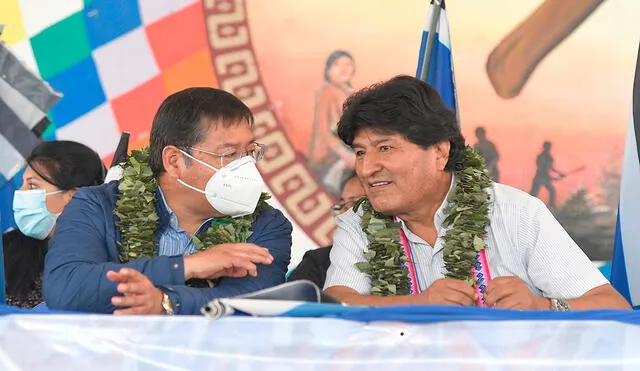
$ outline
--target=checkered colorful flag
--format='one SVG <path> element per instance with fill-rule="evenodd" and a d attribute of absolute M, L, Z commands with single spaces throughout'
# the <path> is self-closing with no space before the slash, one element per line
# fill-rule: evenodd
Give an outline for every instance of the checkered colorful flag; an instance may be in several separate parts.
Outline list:
<path fill-rule="evenodd" d="M 196 0 L 95 0 L 89 1 L 65 0 L 50 0 L 44 9 L 41 0 L 0 0 L 0 20 L 6 25 L 3 37 L 11 51 L 54 89 L 64 96 L 47 114 L 51 122 L 42 135 L 42 140 L 71 140 L 85 144 L 97 152 L 109 164 L 123 132 L 131 133 L 129 148 L 136 149 L 146 145 L 153 116 L 163 99 L 168 95 L 191 86 L 217 86 L 205 26 L 203 4 Z M 12 225 L 11 207 L 13 191 L 5 188 L 6 192 L 0 194 L 0 206 L 6 206 L 7 216 L 2 223 Z M 0 160 L 2 167 L 12 163 L 3 156 Z"/>

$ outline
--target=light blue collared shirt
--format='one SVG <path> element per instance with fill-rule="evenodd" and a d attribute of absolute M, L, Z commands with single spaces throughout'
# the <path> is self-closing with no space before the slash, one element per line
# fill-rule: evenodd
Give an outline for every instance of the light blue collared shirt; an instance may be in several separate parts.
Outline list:
<path fill-rule="evenodd" d="M 196 252 L 195 244 L 191 238 L 185 230 L 179 227 L 177 216 L 169 206 L 166 201 L 163 192 L 159 186 L 157 190 L 158 199 L 162 201 L 162 205 L 166 210 L 169 216 L 169 223 L 166 229 L 159 235 L 158 250 L 158 255 L 165 256 L 187 256 Z M 196 234 L 201 233 L 205 225 L 209 225 L 209 221 L 213 220 L 213 217 L 200 225 Z"/>

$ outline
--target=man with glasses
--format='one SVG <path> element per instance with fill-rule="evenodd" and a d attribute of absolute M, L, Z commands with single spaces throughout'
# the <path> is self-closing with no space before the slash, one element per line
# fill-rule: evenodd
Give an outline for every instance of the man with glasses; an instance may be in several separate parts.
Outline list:
<path fill-rule="evenodd" d="M 255 142 L 252 131 L 253 117 L 248 107 L 233 95 L 221 90 L 210 88 L 189 88 L 168 97 L 161 105 L 153 121 L 149 149 L 149 166 L 157 183 L 154 195 L 157 227 L 150 243 L 155 243 L 155 254 L 123 262 L 122 246 L 134 246 L 120 229 L 123 221 L 116 203 L 123 195 L 117 182 L 79 190 L 58 220 L 56 232 L 50 243 L 44 273 L 44 295 L 49 308 L 88 312 L 123 314 L 198 314 L 201 307 L 214 298 L 234 296 L 274 286 L 283 282 L 290 259 L 292 225 L 281 212 L 267 205 L 257 208 L 265 186 L 255 165 L 264 155 L 265 146 Z M 197 249 L 199 238 L 224 221 L 222 217 L 242 218 L 248 216 L 254 217 L 246 243 L 224 243 Z M 202 287 L 192 285 L 193 280 L 215 284 Z M 135 226 L 136 221 L 124 219 Z"/>
<path fill-rule="evenodd" d="M 313 282 L 321 289 L 325 286 L 326 272 L 330 265 L 330 254 L 332 246 L 328 246 L 307 251 L 299 264 L 289 277 L 287 281 L 304 280 L 308 280 Z M 364 196 L 364 190 L 354 171 L 343 184 L 341 197 L 339 201 L 332 209 L 335 217 L 337 218 L 344 213 L 353 207 L 353 205 L 356 201 Z"/>

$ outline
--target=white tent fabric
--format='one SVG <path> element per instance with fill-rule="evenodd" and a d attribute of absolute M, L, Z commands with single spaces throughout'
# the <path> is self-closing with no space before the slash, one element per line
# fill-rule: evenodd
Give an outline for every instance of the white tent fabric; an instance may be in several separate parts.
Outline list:
<path fill-rule="evenodd" d="M 366 323 L 334 319 L 230 317 L 217 320 L 200 317 L 121 317 L 97 315 L 11 315 L 0 317 L 0 370 L 261 370 L 423 370 L 427 369 L 466 370 L 640 370 L 640 354 L 637 350 L 637 341 L 640 337 L 640 326 L 615 322 L 591 321 L 465 321 L 428 324 L 411 324 L 396 322 L 382 322 Z"/>

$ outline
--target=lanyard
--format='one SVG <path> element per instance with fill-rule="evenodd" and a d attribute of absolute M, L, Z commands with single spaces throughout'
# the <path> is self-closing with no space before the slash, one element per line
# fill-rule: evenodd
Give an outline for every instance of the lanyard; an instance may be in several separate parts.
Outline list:
<path fill-rule="evenodd" d="M 485 307 L 485 303 L 484 294 L 486 286 L 491 279 L 490 273 L 486 257 L 486 252 L 484 248 L 475 256 L 475 264 L 471 269 L 472 276 L 477 284 L 473 286 L 478 298 L 475 304 L 480 307 Z M 419 285 L 416 272 L 416 265 L 414 261 L 410 244 L 402 227 L 400 230 L 400 241 L 407 259 L 407 267 L 409 272 L 410 294 L 416 294 L 420 293 Z M 398 218 L 394 218 L 394 222 L 398 222 Z"/>
<path fill-rule="evenodd" d="M 410 290 L 410 294 L 412 295 L 420 293 L 416 272 L 416 265 L 413 259 L 411 248 L 405 233 L 401 227 L 400 230 L 400 241 L 407 259 L 406 263 L 409 273 Z M 397 223 L 397 218 L 394 218 Z"/>
<path fill-rule="evenodd" d="M 489 268 L 486 257 L 486 250 L 482 249 L 476 256 L 476 263 L 471 270 L 473 277 L 476 281 L 476 285 L 473 286 L 475 291 L 477 295 L 476 305 L 480 307 L 485 307 L 485 300 L 484 293 L 487 285 L 491 279 Z"/>

